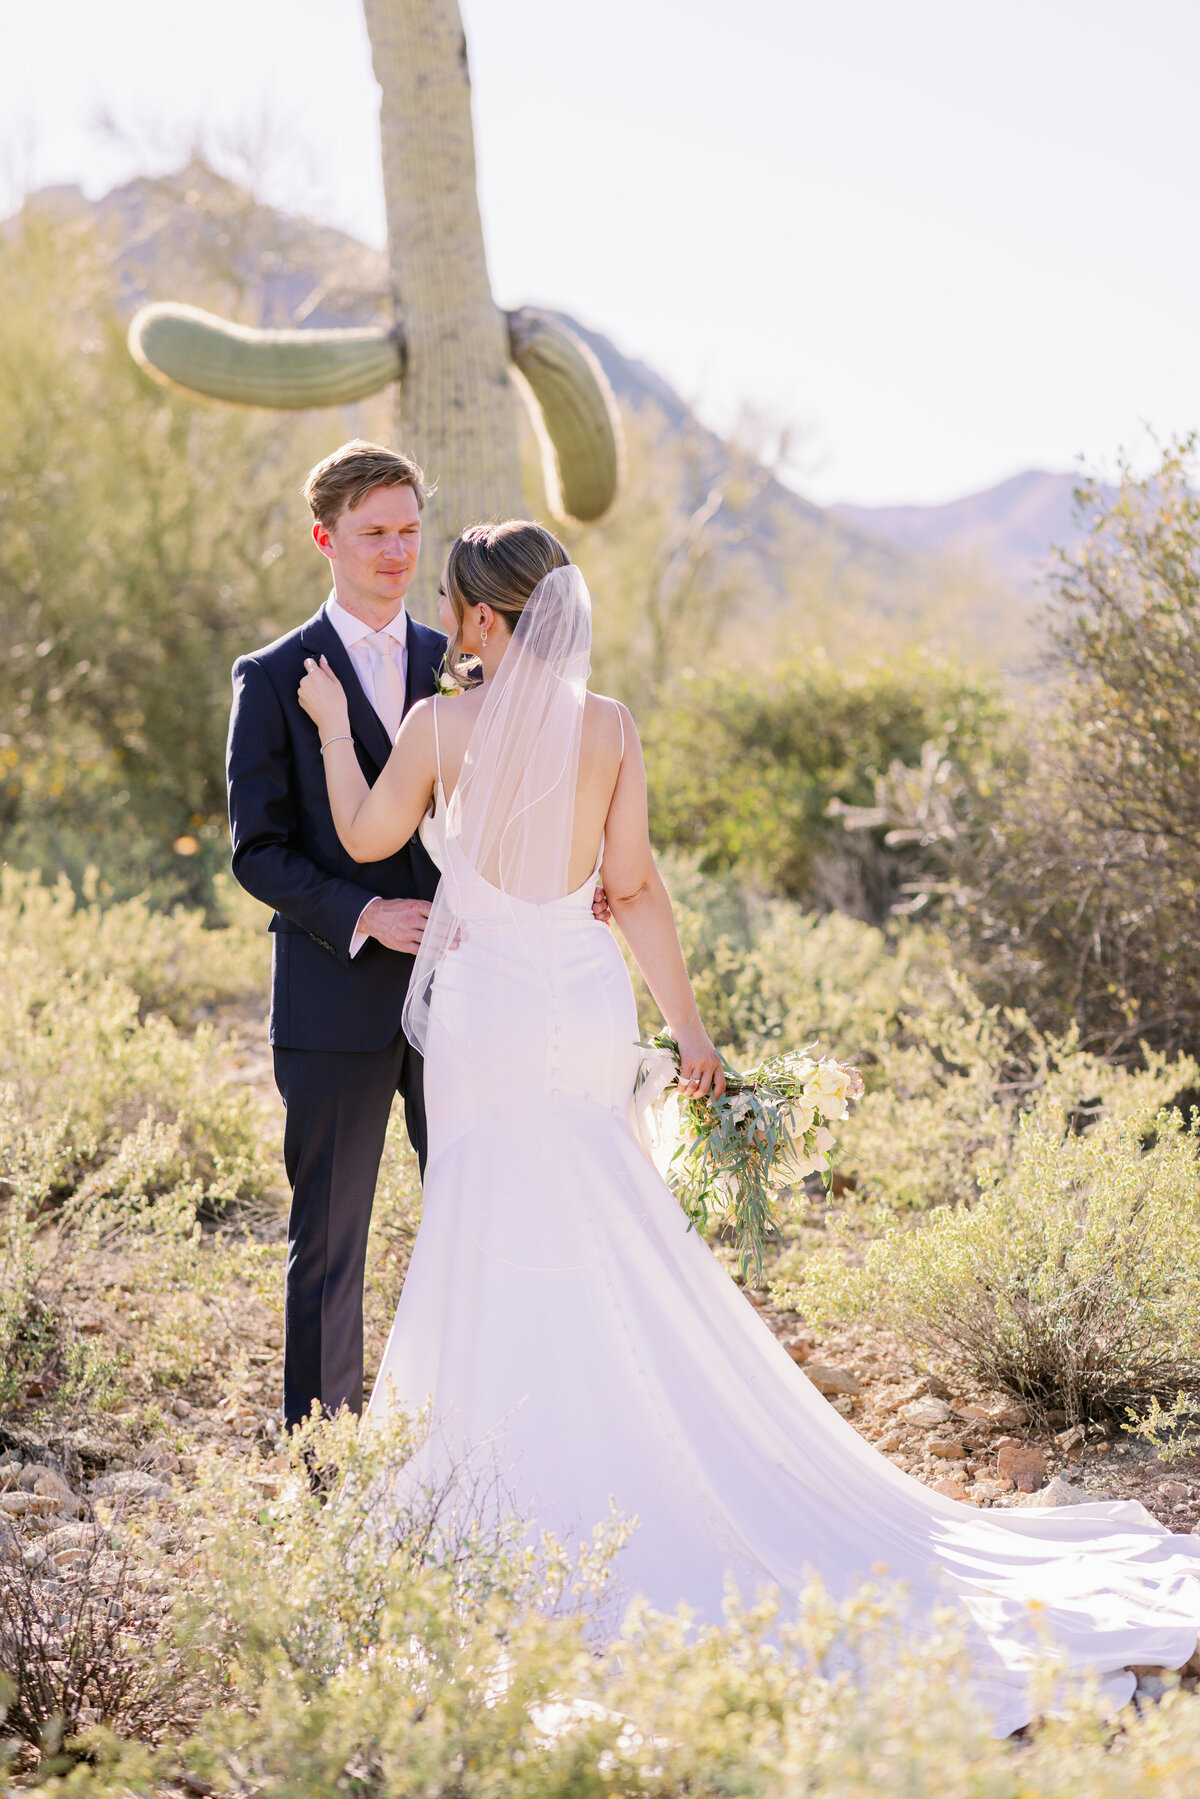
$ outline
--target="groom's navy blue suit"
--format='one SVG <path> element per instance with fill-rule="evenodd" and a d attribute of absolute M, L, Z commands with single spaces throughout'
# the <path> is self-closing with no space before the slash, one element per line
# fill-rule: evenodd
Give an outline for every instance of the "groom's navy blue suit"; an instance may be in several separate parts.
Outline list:
<path fill-rule="evenodd" d="M 358 681 L 350 657 L 324 608 L 303 626 L 235 663 L 227 763 L 233 872 L 241 885 L 274 910 L 270 1033 L 277 1084 L 286 1108 L 284 1152 L 292 1192 L 285 1306 L 284 1413 L 289 1426 L 307 1416 L 315 1399 L 331 1412 L 344 1403 L 361 1411 L 363 1374 L 362 1291 L 368 1227 L 388 1118 L 396 1091 L 404 1097 L 407 1131 L 423 1167 L 426 1143 L 421 1060 L 403 1038 L 400 1019 L 413 959 L 369 939 L 352 960 L 349 953 L 358 918 L 372 897 L 432 899 L 440 876 L 416 835 L 392 857 L 366 865 L 354 863 L 339 843 L 329 806 L 316 726 L 296 698 L 306 657 L 326 656 L 346 691 L 351 730 L 364 776 L 373 784 L 391 751 L 387 732 Z M 447 640 L 408 618 L 405 708 L 434 692 Z"/>

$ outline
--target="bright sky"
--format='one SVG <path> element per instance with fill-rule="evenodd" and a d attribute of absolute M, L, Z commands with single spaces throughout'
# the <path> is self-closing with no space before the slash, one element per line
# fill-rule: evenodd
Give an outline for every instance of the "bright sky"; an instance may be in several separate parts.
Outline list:
<path fill-rule="evenodd" d="M 1142 450 L 1147 424 L 1161 435 L 1200 426 L 1200 234 L 1196 227 L 1200 5 L 1192 0 L 646 0 L 462 0 L 473 72 L 482 199 L 494 289 L 502 305 L 534 300 L 564 308 L 658 369 L 720 429 L 747 404 L 806 433 L 796 484 L 821 500 L 937 502 L 1028 468 L 1110 463 L 1119 446 Z M 266 145 L 258 184 L 264 196 L 383 242 L 375 90 L 359 0 L 206 0 L 202 8 L 157 0 L 55 0 L 52 6 L 1 0 L 0 171 L 9 189 L 77 181 L 93 197 L 132 173 L 178 162 L 190 138 Z M 112 141 L 97 125 L 106 111 L 135 141 Z"/>

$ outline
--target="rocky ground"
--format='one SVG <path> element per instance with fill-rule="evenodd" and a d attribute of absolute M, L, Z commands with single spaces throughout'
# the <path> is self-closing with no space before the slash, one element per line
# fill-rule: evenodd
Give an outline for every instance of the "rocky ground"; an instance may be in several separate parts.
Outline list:
<path fill-rule="evenodd" d="M 905 1348 L 885 1333 L 847 1333 L 819 1338 L 792 1315 L 772 1311 L 765 1292 L 747 1295 L 810 1380 L 871 1444 L 905 1472 L 949 1497 L 979 1506 L 1061 1505 L 1134 1498 L 1173 1531 L 1192 1531 L 1200 1521 L 1200 1462 L 1164 1463 L 1143 1439 L 1122 1435 L 1114 1426 L 1054 1428 L 1061 1418 L 1038 1427 L 1027 1408 L 1006 1395 L 985 1392 L 964 1381 L 954 1386 L 917 1367 Z"/>

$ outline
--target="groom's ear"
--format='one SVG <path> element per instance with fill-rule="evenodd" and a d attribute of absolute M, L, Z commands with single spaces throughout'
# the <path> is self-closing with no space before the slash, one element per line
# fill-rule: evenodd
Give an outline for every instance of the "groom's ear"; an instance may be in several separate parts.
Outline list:
<path fill-rule="evenodd" d="M 331 561 L 336 558 L 336 552 L 331 535 L 327 527 L 317 519 L 312 525 L 312 538 L 319 551 Z"/>

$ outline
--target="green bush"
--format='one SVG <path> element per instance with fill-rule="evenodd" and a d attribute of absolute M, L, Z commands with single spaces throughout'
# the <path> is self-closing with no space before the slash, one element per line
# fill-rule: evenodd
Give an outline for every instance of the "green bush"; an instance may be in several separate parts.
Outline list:
<path fill-rule="evenodd" d="M 874 1061 L 901 1029 L 902 1015 L 931 989 L 944 986 L 951 953 L 939 933 L 900 923 L 886 931 L 837 912 L 817 914 L 792 901 L 768 897 L 747 886 L 738 874 L 705 875 L 698 855 L 668 852 L 658 858 L 671 895 L 685 957 L 705 1022 L 714 1038 L 732 1060 L 750 1062 L 816 1040 L 840 1058 L 863 1062 Z M 637 969 L 631 967 L 644 1028 L 657 1028 L 657 1013 Z"/>
<path fill-rule="evenodd" d="M 1042 1036 L 1022 1013 L 986 1007 L 965 978 L 946 968 L 939 982 L 927 982 L 923 992 L 902 996 L 898 1029 L 878 1043 L 867 1069 L 867 1091 L 839 1132 L 839 1165 L 865 1199 L 896 1212 L 972 1201 L 989 1179 L 989 1171 L 1013 1157 L 1020 1124 L 1034 1106 L 1050 1104 L 1082 1130 L 1103 1116 L 1123 1119 L 1175 1103 L 1196 1084 L 1200 1071 L 1190 1059 L 1171 1060 L 1147 1050 L 1141 1067 L 1130 1069 L 1080 1049 L 1076 1032 L 1062 1038 Z"/>
<path fill-rule="evenodd" d="M 1187 1128 L 1177 1111 L 1102 1119 L 1081 1135 L 1072 1129 L 1055 1096 L 1046 1096 L 1021 1121 L 1010 1155 L 989 1174 L 978 1172 L 983 1196 L 972 1206 L 938 1208 L 917 1227 L 896 1223 L 854 1259 L 842 1247 L 814 1254 L 787 1297 L 814 1322 L 868 1318 L 952 1369 L 1020 1397 L 1040 1411 L 1062 1410 L 1069 1421 L 1114 1418 L 1185 1389 L 1200 1398 L 1200 1167 L 1197 1160 L 1197 1125 Z"/>
<path fill-rule="evenodd" d="M 864 1200 L 897 1212 L 976 1198 L 981 1171 L 1011 1154 L 1021 1117 L 1040 1099 L 1052 1100 L 1082 1126 L 1104 1115 L 1122 1117 L 1175 1102 L 1200 1080 L 1200 1072 L 1189 1059 L 1172 1061 L 1148 1051 L 1140 1068 L 1127 1068 L 1080 1049 L 1076 1035 L 1044 1037 L 1022 1013 L 986 1005 L 959 966 L 959 951 L 938 927 L 900 919 L 885 931 L 837 913 L 815 914 L 790 901 L 767 898 L 746 889 L 736 875 L 704 876 L 696 858 L 667 854 L 661 861 L 704 1021 L 731 1062 L 746 1064 L 817 1040 L 825 1051 L 864 1068 L 867 1092 L 837 1131 L 836 1165 Z M 640 1019 L 647 1034 L 659 1026 L 653 1002 L 634 969 Z"/>
<path fill-rule="evenodd" d="M 269 950 L 264 932 L 267 913 L 224 876 L 215 883 L 215 897 L 233 910 L 232 922 L 213 930 L 200 909 L 154 907 L 142 896 L 117 903 L 99 901 L 94 870 L 85 880 L 82 900 L 63 875 L 50 887 L 37 876 L 6 867 L 0 870 L 0 925 L 7 950 L 30 949 L 41 964 L 67 978 L 95 981 L 106 976 L 131 989 L 138 996 L 140 1017 L 157 1012 L 183 1027 L 225 1005 L 241 1001 L 264 1002 L 269 969 Z"/>
<path fill-rule="evenodd" d="M 1091 485 L 1079 493 L 1084 535 L 1057 572 L 1049 618 L 1054 685 L 1027 726 L 1027 741 L 986 803 L 950 769 L 937 794 L 937 819 L 920 817 L 928 769 L 893 770 L 877 795 L 879 819 L 906 838 L 913 876 L 930 899 L 950 900 L 955 919 L 948 921 L 985 997 L 1024 1008 L 1043 1031 L 1061 1034 L 1075 1027 L 1084 1047 L 1136 1063 L 1146 1043 L 1169 1054 L 1200 1049 L 1200 963 L 1195 918 L 1200 881 L 1200 709 L 1200 517 L 1194 441 L 1170 445 L 1144 479 L 1125 468 L 1116 492 Z"/>
<path fill-rule="evenodd" d="M 731 870 L 769 890 L 877 920 L 886 918 L 904 871 L 904 858 L 886 852 L 870 837 L 850 837 L 829 813 L 831 800 L 864 807 L 874 802 L 875 781 L 895 761 L 916 761 L 926 741 L 936 740 L 980 800 L 989 790 L 989 770 L 1008 717 L 995 686 L 927 653 L 860 670 L 836 664 L 821 653 L 798 665 L 773 665 L 769 672 L 740 670 L 695 678 L 647 717 L 644 732 L 652 838 L 657 846 L 695 853 L 705 874 Z"/>
<path fill-rule="evenodd" d="M 453 1517 L 452 1489 L 418 1489 L 378 1513 L 417 1437 L 404 1423 L 356 1440 L 351 1427 L 319 1428 L 310 1440 L 314 1454 L 344 1471 L 336 1502 L 323 1506 L 295 1476 L 268 1507 L 238 1487 L 225 1494 L 218 1464 L 201 1508 L 202 1545 L 171 1619 L 165 1662 L 189 1703 L 192 1722 L 147 1746 L 86 1727 L 64 1750 L 78 1761 L 65 1790 L 98 1798 L 159 1790 L 268 1791 L 284 1799 L 322 1799 L 338 1791 L 401 1799 L 416 1793 L 458 1799 L 725 1799 L 736 1793 L 766 1799 L 876 1799 L 881 1792 L 959 1799 L 1191 1799 L 1200 1770 L 1200 1701 L 1179 1690 L 1142 1718 L 1129 1709 L 1117 1730 L 1099 1720 L 1085 1690 L 1072 1692 L 1055 1673 L 1051 1656 L 1034 1676 L 1034 1706 L 1049 1719 L 1020 1741 L 997 1741 L 972 1690 L 959 1624 L 948 1609 L 918 1631 L 904 1618 L 903 1597 L 870 1585 L 838 1605 L 813 1581 L 793 1614 L 780 1616 L 768 1597 L 752 1609 L 730 1603 L 724 1626 L 695 1629 L 636 1604 L 604 1643 L 588 1634 L 587 1621 L 606 1600 L 610 1553 L 623 1533 L 610 1524 L 573 1559 L 548 1540 L 531 1549 L 512 1528 L 471 1528 Z M 150 1644 L 133 1643 L 141 1672 L 158 1665 Z M 44 1777 L 27 1788 L 47 1799 L 65 1789 Z"/>
<path fill-rule="evenodd" d="M 155 1004 L 187 1017 L 197 1006 L 253 990 L 262 951 L 243 929 L 205 931 L 197 913 L 154 914 L 139 900 L 110 907 L 77 906 L 64 882 L 51 891 L 9 874 L 0 897 L 0 921 L 7 941 L 0 965 L 0 996 L 7 1027 L 0 1049 L 0 1182 L 6 1195 L 25 1212 L 34 1213 L 76 1195 L 97 1200 L 103 1192 L 139 1194 L 139 1202 L 186 1187 L 197 1205 L 213 1211 L 273 1184 L 252 1099 L 226 1081 L 221 1041 L 209 1024 L 186 1036 Z M 156 1120 L 171 1140 L 146 1131 Z"/>
<path fill-rule="evenodd" d="M 120 897 L 143 890 L 205 902 L 209 879 L 224 858 L 223 751 L 233 657 L 302 621 L 324 597 L 328 574 L 307 543 L 307 513 L 298 490 L 307 467 L 348 432 L 326 414 L 287 415 L 197 404 L 148 380 L 128 355 L 107 255 L 84 226 L 26 212 L 0 239 L 0 551 L 0 815 L 6 858 L 55 876 L 64 867 L 78 884 L 88 863 L 97 865 Z M 182 835 L 201 846 L 191 857 L 172 853 Z"/>
<path fill-rule="evenodd" d="M 0 1208 L 0 1408 L 17 1407 L 32 1398 L 69 1406 L 103 1407 L 115 1402 L 122 1390 L 120 1359 L 103 1344 L 87 1340 L 78 1334 L 62 1290 L 68 1257 L 47 1252 L 47 1246 L 39 1244 L 33 1224 L 15 1205 Z"/>

